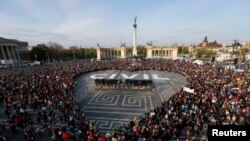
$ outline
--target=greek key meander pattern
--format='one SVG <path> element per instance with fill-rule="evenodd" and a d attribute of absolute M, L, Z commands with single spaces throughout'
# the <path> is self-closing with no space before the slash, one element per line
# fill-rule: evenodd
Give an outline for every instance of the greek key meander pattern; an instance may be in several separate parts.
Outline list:
<path fill-rule="evenodd" d="M 102 132 L 111 131 L 112 127 L 124 126 L 128 125 L 129 121 L 136 116 L 140 116 L 154 108 L 157 105 L 161 104 L 161 102 L 171 97 L 177 91 L 173 87 L 177 88 L 181 88 L 185 83 L 182 82 L 186 81 L 181 76 L 170 73 L 157 71 L 141 71 L 138 77 L 140 79 L 143 73 L 152 74 L 156 74 L 160 77 L 169 77 L 171 80 L 159 80 L 155 81 L 155 89 L 152 91 L 140 91 L 118 90 L 98 90 L 98 91 L 94 89 L 94 80 L 88 79 L 92 74 L 96 74 L 96 72 L 81 76 L 77 79 L 78 87 L 75 95 L 80 104 L 82 109 L 86 114 L 89 120 L 93 122 L 96 127 Z M 112 74 L 117 73 L 119 74 L 125 71 L 115 71 L 103 71 L 98 73 Z M 138 73 L 137 71 L 132 73 Z"/>

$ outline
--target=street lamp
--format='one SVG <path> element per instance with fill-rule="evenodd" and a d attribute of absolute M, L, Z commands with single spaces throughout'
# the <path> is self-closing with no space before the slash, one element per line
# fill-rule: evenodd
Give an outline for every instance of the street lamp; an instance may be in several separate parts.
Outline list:
<path fill-rule="evenodd" d="M 240 50 L 239 54 L 240 52 L 239 57 L 239 70 L 241 68 L 242 60 L 242 48 L 240 46 L 239 52 Z"/>
<path fill-rule="evenodd" d="M 231 69 L 234 63 L 233 56 L 235 52 L 235 50 L 237 46 L 237 40 L 234 40 L 233 45 L 232 43 L 232 48 L 231 61 L 232 61 L 230 69 Z"/>
<path fill-rule="evenodd" d="M 49 62 L 50 61 L 49 56 L 49 51 L 47 51 L 47 57 L 48 61 L 46 62 Z"/>
<path fill-rule="evenodd" d="M 37 63 L 37 54 L 35 54 L 35 60 Z"/>
<path fill-rule="evenodd" d="M 182 51 L 181 60 L 183 60 L 183 54 L 184 42 L 182 46 Z"/>

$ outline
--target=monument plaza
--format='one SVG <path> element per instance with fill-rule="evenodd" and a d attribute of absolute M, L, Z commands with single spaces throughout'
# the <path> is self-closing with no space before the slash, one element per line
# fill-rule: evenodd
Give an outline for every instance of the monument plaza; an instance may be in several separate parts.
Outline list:
<path fill-rule="evenodd" d="M 81 108 L 85 113 L 90 121 L 92 121 L 94 124 L 100 131 L 105 132 L 109 131 L 113 128 L 124 127 L 128 126 L 130 120 L 135 118 L 144 117 L 146 112 L 153 110 L 157 105 L 159 106 L 162 102 L 170 97 L 183 87 L 186 83 L 185 79 L 182 75 L 174 73 L 162 71 L 149 70 L 137 71 L 133 72 L 117 70 L 109 70 L 103 71 L 94 72 L 80 76 L 74 81 L 77 82 L 76 98 L 81 106 Z M 146 79 L 152 80 L 155 85 L 154 89 L 146 91 L 142 90 L 125 89 L 127 90 L 119 89 L 108 90 L 102 89 L 95 89 L 95 78 L 110 79 L 108 78 L 114 74 L 117 75 L 111 79 L 119 79 L 125 82 L 124 76 L 129 76 L 125 79 L 137 80 L 141 80 L 145 79 L 145 75 L 147 76 Z"/>

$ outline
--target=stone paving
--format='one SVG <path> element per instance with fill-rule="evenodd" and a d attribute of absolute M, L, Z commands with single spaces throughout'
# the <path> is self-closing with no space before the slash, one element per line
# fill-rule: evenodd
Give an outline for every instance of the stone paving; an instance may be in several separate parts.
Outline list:
<path fill-rule="evenodd" d="M 89 120 L 93 122 L 98 129 L 102 132 L 109 131 L 114 127 L 121 126 L 126 126 L 132 118 L 140 116 L 154 108 L 156 105 L 160 105 L 162 101 L 172 96 L 178 90 L 186 84 L 186 80 L 182 75 L 174 73 L 161 71 L 149 70 L 144 71 L 130 72 L 115 70 L 109 70 L 107 71 L 103 71 L 90 73 L 79 77 L 75 80 L 77 83 L 77 90 L 75 94 L 77 99 L 81 105 L 81 109 L 85 112 Z M 154 90 L 150 91 L 121 90 L 96 90 L 95 88 L 94 79 L 89 78 L 96 74 L 107 74 L 103 77 L 106 78 L 113 74 L 119 74 L 113 79 L 124 79 L 121 74 L 126 74 L 127 76 L 131 76 L 135 74 L 139 74 L 133 78 L 137 80 L 145 78 L 143 74 L 148 74 L 149 78 L 154 81 L 155 86 Z M 156 74 L 158 79 L 157 80 L 152 78 L 152 74 Z"/>

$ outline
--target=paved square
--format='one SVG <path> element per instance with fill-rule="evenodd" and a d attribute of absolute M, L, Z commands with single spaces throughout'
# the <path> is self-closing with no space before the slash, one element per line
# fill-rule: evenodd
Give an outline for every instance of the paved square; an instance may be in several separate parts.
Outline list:
<path fill-rule="evenodd" d="M 150 70 L 129 72 L 125 71 L 115 70 L 109 70 L 103 71 L 94 72 L 80 76 L 74 80 L 77 82 L 76 99 L 78 100 L 82 110 L 84 111 L 90 121 L 92 121 L 95 125 L 101 132 L 110 131 L 114 127 L 120 126 L 124 126 L 128 125 L 129 121 L 136 116 L 140 116 L 154 108 L 156 105 L 160 105 L 162 101 L 171 97 L 178 90 L 186 84 L 185 77 L 179 74 L 174 73 L 170 72 Z M 114 79 L 122 79 L 124 82 L 124 77 L 138 80 L 145 79 L 150 79 L 154 81 L 155 87 L 153 91 L 146 91 L 124 90 L 96 90 L 94 81 L 93 76 L 100 77 L 107 79 L 111 77 Z"/>

